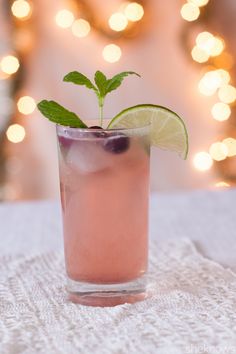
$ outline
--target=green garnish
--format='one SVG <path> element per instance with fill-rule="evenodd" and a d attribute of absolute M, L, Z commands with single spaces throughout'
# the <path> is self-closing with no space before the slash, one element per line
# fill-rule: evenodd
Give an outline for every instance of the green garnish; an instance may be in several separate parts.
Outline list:
<path fill-rule="evenodd" d="M 72 127 L 77 128 L 85 128 L 87 127 L 79 117 L 74 113 L 69 111 L 59 104 L 57 102 L 53 101 L 42 100 L 37 106 L 41 113 L 47 118 L 51 121 L 58 124 Z"/>
<path fill-rule="evenodd" d="M 100 122 L 101 128 L 103 125 L 103 111 L 104 101 L 107 94 L 117 89 L 121 84 L 124 78 L 129 75 L 133 74 L 140 77 L 140 75 L 134 72 L 130 71 L 126 72 L 122 72 L 109 79 L 100 71 L 96 71 L 94 78 L 95 83 L 93 84 L 84 74 L 74 71 L 67 74 L 63 79 L 63 81 L 73 83 L 77 85 L 86 86 L 87 88 L 92 90 L 96 93 L 98 100 L 100 116 Z M 37 106 L 41 113 L 52 122 L 67 126 L 79 128 L 87 128 L 86 124 L 79 118 L 77 114 L 71 112 L 59 104 L 54 101 L 42 100 Z"/>

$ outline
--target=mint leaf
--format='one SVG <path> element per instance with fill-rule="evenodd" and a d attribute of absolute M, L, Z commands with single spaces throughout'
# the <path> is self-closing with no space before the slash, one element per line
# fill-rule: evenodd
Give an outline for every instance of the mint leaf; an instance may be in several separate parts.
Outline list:
<path fill-rule="evenodd" d="M 129 71 L 127 72 L 122 72 L 116 75 L 112 78 L 109 80 L 107 80 L 106 87 L 106 94 L 118 88 L 121 84 L 123 80 L 126 76 L 134 74 L 135 75 L 139 77 L 141 77 L 140 75 L 135 72 Z"/>
<path fill-rule="evenodd" d="M 98 99 L 99 108 L 100 122 L 101 128 L 103 125 L 103 110 L 104 102 L 106 95 L 119 87 L 123 81 L 126 76 L 131 75 L 135 75 L 140 77 L 140 75 L 135 72 L 131 71 L 122 72 L 109 79 L 106 78 L 105 74 L 98 70 L 94 76 L 94 83 L 82 73 L 75 71 L 68 73 L 63 79 L 64 82 L 69 82 L 73 83 L 77 85 L 85 86 L 95 92 Z M 69 111 L 65 108 L 57 103 L 53 101 L 49 101 L 43 100 L 38 104 L 38 108 L 43 115 L 53 122 L 63 125 L 68 126 L 82 128 L 86 128 L 86 126 L 75 113 Z"/>
<path fill-rule="evenodd" d="M 66 126 L 68 126 L 76 128 L 86 128 L 87 126 L 80 119 L 75 113 L 71 112 L 56 102 L 52 101 L 43 100 L 37 104 L 37 106 L 40 112 L 47 118 L 51 121 L 58 124 Z"/>
<path fill-rule="evenodd" d="M 71 82 L 75 84 L 83 86 L 83 85 L 90 89 L 93 89 L 96 93 L 97 91 L 97 89 L 89 79 L 84 75 L 83 74 L 76 71 L 74 71 L 69 73 L 63 78 L 64 83 L 65 82 Z"/>
<path fill-rule="evenodd" d="M 100 71 L 96 71 L 94 78 L 96 84 L 99 91 L 100 96 L 105 96 L 106 94 L 106 84 L 108 80 L 107 79 L 105 75 Z"/>

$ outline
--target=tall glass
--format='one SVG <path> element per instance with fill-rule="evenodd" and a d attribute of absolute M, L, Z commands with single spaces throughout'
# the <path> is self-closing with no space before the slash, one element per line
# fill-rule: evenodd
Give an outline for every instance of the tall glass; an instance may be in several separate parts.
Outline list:
<path fill-rule="evenodd" d="M 111 306 L 127 302 L 135 302 L 146 297 L 146 276 L 148 261 L 148 213 L 149 197 L 150 125 L 139 128 L 116 130 L 84 129 L 71 128 L 57 125 L 57 132 L 59 151 L 60 184 L 63 219 L 65 259 L 67 278 L 67 287 L 71 301 L 87 305 L 100 306 Z"/>

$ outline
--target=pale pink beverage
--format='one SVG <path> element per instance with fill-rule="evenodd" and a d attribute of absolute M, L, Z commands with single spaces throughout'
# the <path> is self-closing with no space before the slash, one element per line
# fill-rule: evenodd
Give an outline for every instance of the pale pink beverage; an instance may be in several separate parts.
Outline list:
<path fill-rule="evenodd" d="M 57 126 L 57 131 L 59 146 L 59 160 L 64 233 L 65 258 L 68 281 L 68 290 L 73 301 L 85 304 L 106 306 L 135 301 L 145 294 L 145 275 L 148 263 L 148 214 L 149 192 L 149 125 L 141 128 L 118 130 L 80 129 Z"/>

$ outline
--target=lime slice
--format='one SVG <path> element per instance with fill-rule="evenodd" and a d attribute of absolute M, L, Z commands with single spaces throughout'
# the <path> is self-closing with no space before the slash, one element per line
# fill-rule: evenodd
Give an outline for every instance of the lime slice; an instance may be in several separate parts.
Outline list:
<path fill-rule="evenodd" d="M 174 151 L 178 153 L 183 159 L 187 159 L 188 149 L 188 134 L 183 120 L 175 113 L 167 108 L 161 106 L 148 104 L 142 104 L 125 109 L 112 119 L 108 126 L 109 129 L 134 128 L 145 126 L 147 124 L 151 123 L 151 145 L 158 147 L 162 149 Z"/>

